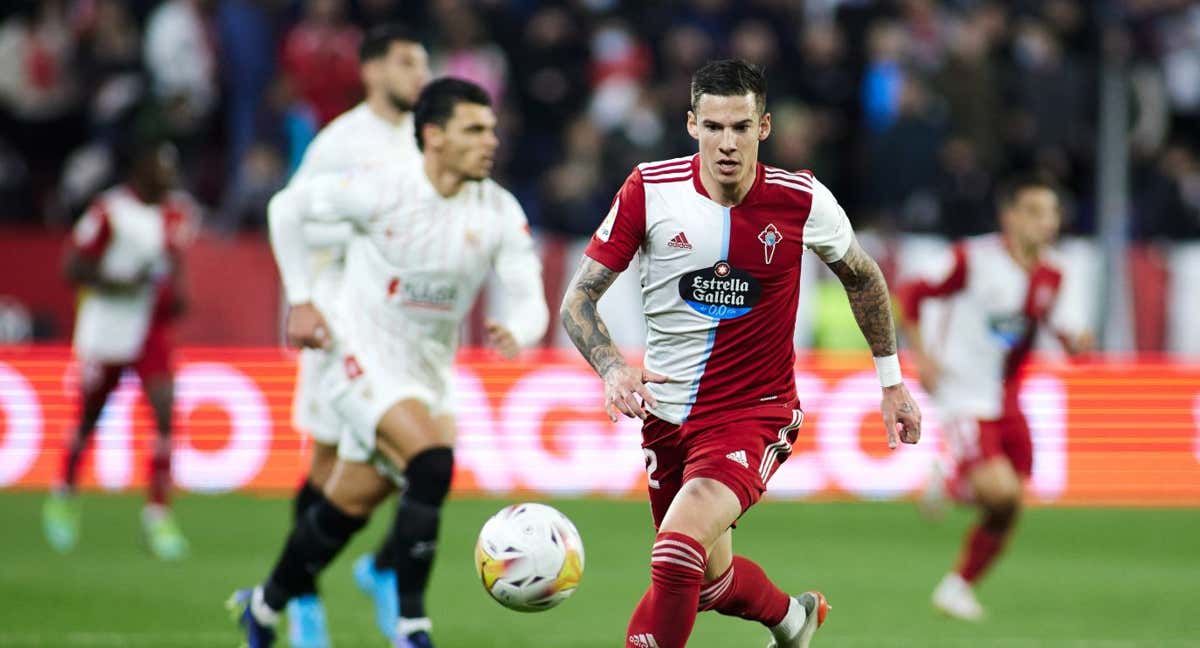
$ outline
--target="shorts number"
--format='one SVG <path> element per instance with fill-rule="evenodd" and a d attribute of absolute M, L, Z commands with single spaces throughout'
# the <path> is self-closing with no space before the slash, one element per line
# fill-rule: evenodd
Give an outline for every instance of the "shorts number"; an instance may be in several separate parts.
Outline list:
<path fill-rule="evenodd" d="M 657 470 L 658 464 L 656 453 L 652 450 L 648 448 L 642 448 L 646 459 L 646 467 L 648 478 L 648 484 L 650 488 L 656 489 L 660 489 L 660 482 L 653 478 L 653 473 Z"/>

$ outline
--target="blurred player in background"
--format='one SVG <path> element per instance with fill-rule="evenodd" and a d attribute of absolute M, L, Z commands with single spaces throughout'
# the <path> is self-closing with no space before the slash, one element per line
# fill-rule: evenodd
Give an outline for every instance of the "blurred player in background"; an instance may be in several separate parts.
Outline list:
<path fill-rule="evenodd" d="M 400 609 L 395 644 L 398 648 L 430 648 L 432 625 L 424 609 L 424 594 L 436 548 L 441 508 L 451 484 L 455 435 L 452 383 L 460 327 L 490 270 L 496 272 L 512 316 L 503 323 L 488 321 L 489 343 L 509 359 L 544 335 L 548 317 L 541 280 L 541 268 L 522 208 L 513 196 L 489 178 L 498 144 L 490 98 L 480 86 L 456 79 L 440 79 L 424 88 L 414 110 L 414 127 L 424 159 L 417 174 L 399 165 L 384 164 L 349 172 L 311 176 L 277 194 L 270 204 L 271 239 L 289 300 L 288 337 L 293 344 L 324 349 L 338 359 L 339 373 L 321 384 L 344 427 L 335 464 L 321 496 L 300 517 L 269 577 L 259 587 L 237 591 L 231 600 L 251 648 L 272 645 L 278 615 L 292 597 L 311 590 L 313 579 L 366 523 L 371 512 L 402 483 L 407 488 L 393 524 Z M 304 223 L 352 224 L 356 235 L 347 247 L 346 274 L 336 305 L 324 312 L 314 303 L 313 280 L 305 254 Z"/>
<path fill-rule="evenodd" d="M 411 112 L 420 91 L 429 79 L 428 55 L 415 34 L 398 25 L 383 25 L 368 31 L 360 47 L 361 75 L 366 91 L 365 101 L 335 119 L 315 137 L 291 183 L 301 183 L 324 174 L 344 172 L 366 163 L 383 164 L 420 174 L 420 156 L 414 137 Z M 301 353 L 293 407 L 294 425 L 312 437 L 310 472 L 294 497 L 294 522 L 318 499 L 334 465 L 342 426 L 320 384 L 329 374 L 342 371 L 339 359 L 322 349 L 304 349 Z M 340 289 L 344 268 L 345 247 L 354 233 L 350 223 L 309 223 L 304 226 L 305 241 L 309 249 L 314 302 L 323 312 L 329 312 Z M 366 556 L 355 564 L 356 582 L 374 598 L 379 628 L 390 637 L 394 634 L 397 609 L 393 552 L 388 549 L 388 540 L 375 557 Z M 329 645 L 324 609 L 317 594 L 315 590 L 298 594 L 288 604 L 289 641 L 296 648 L 321 648 Z"/>
<path fill-rule="evenodd" d="M 936 499 L 941 492 L 978 507 L 981 517 L 968 533 L 957 568 L 945 576 L 933 593 L 933 606 L 948 615 L 967 620 L 980 620 L 984 612 L 972 589 L 1008 542 L 1021 508 L 1023 484 L 1032 474 L 1033 450 L 1030 431 L 1018 402 L 1021 372 L 1041 326 L 1048 327 L 1070 353 L 1082 353 L 1092 347 L 1091 337 L 1070 324 L 1058 297 L 1063 275 L 1052 249 L 1061 228 L 1061 202 L 1054 184 L 1033 176 L 1009 181 L 998 193 L 1001 233 L 970 238 L 955 244 L 949 270 L 940 280 L 908 282 L 898 290 L 904 328 L 925 389 L 936 398 L 943 420 L 943 430 L 957 466 L 943 485 L 940 471 L 935 471 L 927 496 Z M 938 328 L 936 340 L 923 340 L 919 320 L 922 302 L 930 298 L 946 299 L 945 323 Z"/>
<path fill-rule="evenodd" d="M 126 171 L 124 182 L 96 197 L 74 228 L 67 253 L 66 274 L 80 289 L 73 340 L 81 391 L 80 421 L 66 449 L 59 485 L 45 503 L 43 513 L 44 531 L 51 546 L 61 552 L 70 551 L 80 538 L 80 512 L 75 498 L 82 455 L 88 446 L 105 404 L 127 368 L 135 371 L 153 412 L 157 434 L 150 459 L 148 499 L 141 520 L 149 548 L 159 559 L 174 560 L 184 557 L 189 546 L 171 514 L 168 498 L 171 476 L 173 398 L 173 350 L 169 322 L 184 310 L 183 253 L 195 233 L 193 202 L 185 195 L 171 191 L 177 177 L 178 155 L 174 145 L 162 140 L 150 139 L 135 143 L 121 155 Z"/>
<path fill-rule="evenodd" d="M 801 257 L 806 248 L 818 254 L 844 285 L 858 323 L 872 349 L 881 379 L 883 416 L 890 446 L 919 439 L 920 413 L 901 380 L 888 291 L 881 270 L 856 242 L 850 221 L 829 190 L 806 171 L 794 173 L 758 163 L 758 145 L 770 135 L 772 117 L 765 111 L 766 83 L 760 68 L 733 59 L 708 63 L 693 75 L 687 129 L 699 143 L 698 155 L 638 165 L 626 181 L 593 238 L 563 301 L 562 318 L 569 336 L 605 383 L 605 409 L 615 422 L 618 413 L 641 418 L 653 522 L 658 532 L 651 553 L 651 585 L 632 615 L 624 644 L 628 648 L 683 648 L 700 609 L 757 621 L 770 630 L 772 647 L 806 647 L 829 609 L 821 593 L 809 591 L 792 598 L 779 589 L 752 560 L 732 554 L 732 524 L 761 498 L 772 475 L 789 455 L 803 419 L 795 387 L 793 342 Z M 597 313 L 597 302 L 638 251 L 648 331 L 643 369 L 627 365 Z M 805 556 L 818 556 L 820 549 L 798 541 Z"/>

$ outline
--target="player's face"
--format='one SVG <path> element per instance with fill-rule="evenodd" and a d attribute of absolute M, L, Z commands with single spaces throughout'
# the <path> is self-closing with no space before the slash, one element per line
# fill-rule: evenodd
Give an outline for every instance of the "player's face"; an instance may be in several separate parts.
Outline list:
<path fill-rule="evenodd" d="M 444 128 L 432 127 L 427 133 L 433 137 L 427 138 L 427 151 L 441 156 L 448 168 L 469 180 L 481 180 L 488 177 L 492 170 L 499 141 L 495 131 L 497 120 L 491 107 L 470 103 L 458 103 Z"/>
<path fill-rule="evenodd" d="M 406 41 L 396 41 L 391 44 L 386 55 L 379 59 L 369 62 L 363 75 L 369 92 L 380 92 L 385 94 L 390 102 L 400 111 L 412 111 L 421 90 L 429 81 L 431 74 L 429 67 L 428 55 L 423 45 Z"/>
<path fill-rule="evenodd" d="M 1004 226 L 1006 233 L 1014 243 L 1021 246 L 1042 247 L 1053 244 L 1058 235 L 1061 224 L 1061 208 L 1057 194 L 1049 188 L 1031 187 L 1020 190 L 1004 214 Z"/>
<path fill-rule="evenodd" d="M 736 186 L 753 181 L 760 143 L 769 135 L 771 127 L 770 114 L 759 114 L 756 98 L 752 92 L 739 96 L 701 95 L 695 110 L 688 112 L 688 131 L 699 143 L 701 164 L 709 176 L 723 186 Z"/>
<path fill-rule="evenodd" d="M 165 192 L 174 187 L 177 181 L 178 173 L 178 151 L 174 145 L 169 143 L 164 143 L 152 154 L 148 156 L 145 167 L 149 186 L 156 192 Z"/>

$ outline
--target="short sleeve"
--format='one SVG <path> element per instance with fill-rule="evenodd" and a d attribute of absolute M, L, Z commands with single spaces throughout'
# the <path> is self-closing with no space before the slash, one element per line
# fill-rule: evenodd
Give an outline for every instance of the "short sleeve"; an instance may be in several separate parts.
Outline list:
<path fill-rule="evenodd" d="M 827 187 L 814 178 L 812 200 L 809 216 L 804 225 L 804 245 L 815 253 L 826 263 L 832 263 L 842 259 L 853 240 L 853 230 L 845 212 Z"/>
<path fill-rule="evenodd" d="M 73 229 L 71 239 L 72 245 L 77 252 L 85 257 L 92 259 L 99 259 L 104 253 L 112 239 L 112 229 L 110 219 L 106 208 L 102 201 L 97 200 L 88 209 L 82 217 L 78 220 Z"/>
<path fill-rule="evenodd" d="M 626 180 L 615 198 L 607 215 L 593 236 L 584 254 L 615 272 L 621 272 L 626 269 L 644 240 L 646 227 L 645 200 L 645 190 L 640 171 L 636 167 Z"/>

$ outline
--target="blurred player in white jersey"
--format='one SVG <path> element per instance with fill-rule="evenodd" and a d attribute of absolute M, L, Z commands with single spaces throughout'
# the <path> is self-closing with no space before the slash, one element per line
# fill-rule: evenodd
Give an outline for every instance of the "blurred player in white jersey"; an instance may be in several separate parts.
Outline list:
<path fill-rule="evenodd" d="M 127 369 L 135 371 L 154 414 L 157 436 L 150 458 L 148 501 L 142 516 L 148 547 L 162 560 L 176 560 L 187 554 L 187 543 L 169 510 L 170 467 L 172 450 L 173 368 L 170 321 L 183 310 L 185 301 L 182 274 L 183 252 L 192 239 L 196 226 L 192 201 L 186 195 L 171 191 L 177 176 L 178 155 L 174 146 L 164 140 L 145 140 L 126 150 L 121 164 L 128 167 L 125 181 L 97 197 L 74 228 L 67 254 L 67 277 L 81 288 L 73 339 L 81 392 L 80 420 L 66 450 L 59 486 L 45 503 L 43 521 L 48 542 L 61 553 L 71 550 L 78 542 L 80 519 L 75 497 L 82 454 L 88 446 L 105 403 Z"/>
<path fill-rule="evenodd" d="M 413 131 L 411 112 L 421 88 L 429 81 L 428 55 L 414 33 L 396 24 L 377 26 L 366 34 L 360 48 L 361 75 L 366 91 L 365 101 L 340 116 L 323 129 L 311 143 L 291 183 L 302 183 L 325 174 L 345 172 L 364 164 L 386 165 L 420 174 L 420 157 Z M 342 426 L 320 384 L 329 373 L 342 370 L 337 357 L 321 349 L 305 349 L 301 351 L 293 408 L 293 425 L 312 436 L 310 472 L 294 497 L 294 521 L 319 498 L 334 464 Z M 341 287 L 344 268 L 345 247 L 354 234 L 349 223 L 306 223 L 304 231 L 313 282 L 313 302 L 324 311 L 330 310 Z M 369 556 L 354 565 L 358 585 L 374 597 L 380 629 L 389 635 L 394 632 L 396 609 L 394 563 L 375 561 Z M 329 644 L 323 607 L 315 589 L 295 596 L 288 605 L 289 639 L 294 648 L 321 648 Z M 391 554 L 386 545 L 378 554 L 384 558 Z"/>
<path fill-rule="evenodd" d="M 761 68 L 736 60 L 709 62 L 693 75 L 687 129 L 700 146 L 697 155 L 637 165 L 593 238 L 563 301 L 562 316 L 568 335 L 604 381 L 606 411 L 644 418 L 642 431 L 652 517 L 657 532 L 650 559 L 651 585 L 632 614 L 623 645 L 627 648 L 683 648 L 700 609 L 756 621 L 770 630 L 772 648 L 806 648 L 829 609 L 821 593 L 809 590 L 792 598 L 773 583 L 754 561 L 733 554 L 732 525 L 762 497 L 773 474 L 789 455 L 803 419 L 795 385 L 793 340 L 802 255 L 808 250 L 818 255 L 842 282 L 860 328 L 870 345 L 880 374 L 883 418 L 890 447 L 919 441 L 920 414 L 901 379 L 888 291 L 882 272 L 856 241 L 850 222 L 830 191 L 808 171 L 791 172 L 758 162 L 759 145 L 771 132 L 771 114 L 765 110 L 766 84 Z M 597 313 L 597 301 L 638 253 L 647 330 L 644 368 L 627 365 Z M 821 549 L 797 537 L 798 556 L 819 557 Z"/>
<path fill-rule="evenodd" d="M 322 384 L 344 426 L 337 461 L 322 496 L 299 520 L 271 573 L 261 586 L 237 592 L 231 601 L 252 648 L 271 645 L 277 616 L 290 598 L 311 588 L 311 581 L 365 523 L 374 508 L 403 482 L 407 488 L 394 522 L 400 614 L 395 645 L 402 648 L 432 647 L 423 594 L 433 562 L 442 505 L 451 485 L 454 437 L 452 370 L 461 325 L 489 271 L 495 271 L 514 315 L 508 322 L 488 322 L 489 342 L 507 358 L 543 337 L 548 318 L 541 280 L 541 268 L 522 208 L 511 194 L 488 178 L 498 144 L 490 99 L 480 86 L 456 79 L 441 79 L 424 88 L 414 111 L 414 125 L 424 160 L 419 174 L 386 163 L 346 173 L 317 175 L 289 186 L 272 200 L 270 212 L 272 242 L 292 309 L 288 317 L 288 337 L 293 344 L 326 349 L 338 358 L 339 373 Z M 336 305 L 324 311 L 314 302 L 312 273 L 301 251 L 305 223 L 350 223 L 357 234 L 347 248 L 346 274 Z"/>
<path fill-rule="evenodd" d="M 925 388 L 936 399 L 955 467 L 943 485 L 940 471 L 931 478 L 931 494 L 948 493 L 979 508 L 981 518 L 969 531 L 956 569 L 945 576 L 933 594 L 933 606 L 951 616 L 968 620 L 982 619 L 983 611 L 972 589 L 1009 540 L 1021 507 L 1023 484 L 1032 474 L 1033 450 L 1030 431 L 1018 401 L 1022 370 L 1039 330 L 1046 326 L 1071 354 L 1089 350 L 1092 338 L 1066 317 L 1058 296 L 1063 274 L 1052 249 L 1061 225 L 1061 205 L 1055 186 L 1034 176 L 1010 181 L 998 191 L 1001 233 L 969 238 L 954 245 L 948 272 L 937 281 L 913 281 L 898 289 L 904 327 Z M 946 299 L 944 316 L 935 339 L 923 340 L 919 320 L 922 302 L 931 298 Z"/>

